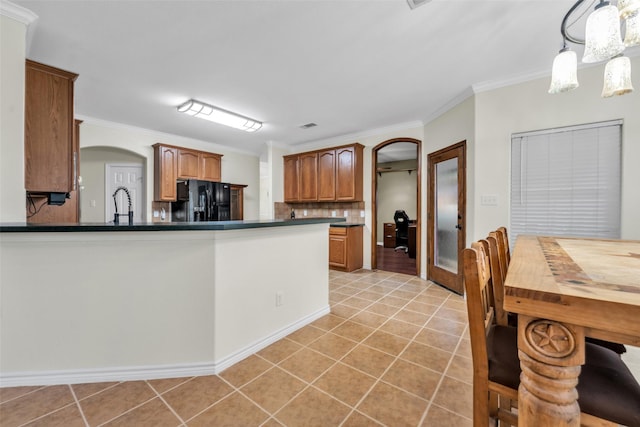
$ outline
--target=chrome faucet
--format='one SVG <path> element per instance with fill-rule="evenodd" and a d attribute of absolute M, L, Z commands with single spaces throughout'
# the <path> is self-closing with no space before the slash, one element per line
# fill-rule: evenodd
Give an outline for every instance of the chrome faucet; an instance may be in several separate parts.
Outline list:
<path fill-rule="evenodd" d="M 119 224 L 119 216 L 128 216 L 128 221 L 129 225 L 133 225 L 133 214 L 131 198 L 129 190 L 123 186 L 119 186 L 113 194 L 114 204 L 115 205 L 114 224 Z M 117 193 L 121 190 L 125 192 L 127 196 L 128 200 L 128 214 L 119 214 L 118 209 L 116 197 Z"/>

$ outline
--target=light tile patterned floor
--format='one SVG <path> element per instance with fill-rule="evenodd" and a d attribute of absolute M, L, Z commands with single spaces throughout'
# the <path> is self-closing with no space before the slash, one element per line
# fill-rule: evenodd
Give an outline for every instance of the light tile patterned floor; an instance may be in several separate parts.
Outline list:
<path fill-rule="evenodd" d="M 330 297 L 332 313 L 297 331 L 215 376 L 139 381 L 32 387 L 0 388 L 0 425 L 4 427 L 17 426 L 276 426 L 472 426 L 472 365 L 464 299 L 438 286 L 411 276 L 390 273 L 365 271 L 342 273 L 331 271 L 330 276 Z"/>
<path fill-rule="evenodd" d="M 471 426 L 471 381 L 472 369 L 466 321 L 466 306 L 461 297 L 413 276 L 382 272 L 360 271 L 351 274 L 330 271 L 330 284 L 332 313 L 297 331 L 215 376 L 155 380 L 0 389 L 0 424 L 4 427 L 27 425 L 32 426 L 326 426 L 452 426 Z"/>

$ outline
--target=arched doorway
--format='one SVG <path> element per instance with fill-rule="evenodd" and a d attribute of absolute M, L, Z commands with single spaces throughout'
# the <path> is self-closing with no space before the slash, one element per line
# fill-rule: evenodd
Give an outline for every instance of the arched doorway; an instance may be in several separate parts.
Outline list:
<path fill-rule="evenodd" d="M 385 141 L 374 147 L 372 151 L 372 220 L 371 263 L 372 269 L 382 269 L 420 276 L 421 185 L 421 141 L 413 138 L 394 138 Z M 407 250 L 395 250 L 395 231 L 394 214 L 395 210 L 405 210 L 411 221 Z M 386 246 L 384 228 L 386 222 L 388 228 L 393 227 L 393 237 L 386 236 Z M 380 256 L 384 254 L 396 257 L 395 261 L 387 262 Z M 411 265 L 415 266 L 413 271 L 407 270 Z"/>

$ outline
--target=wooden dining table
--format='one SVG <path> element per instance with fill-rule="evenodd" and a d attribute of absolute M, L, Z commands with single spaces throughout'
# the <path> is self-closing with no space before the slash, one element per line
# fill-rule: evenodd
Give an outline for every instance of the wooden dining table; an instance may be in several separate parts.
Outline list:
<path fill-rule="evenodd" d="M 518 426 L 580 426 L 580 413 L 575 386 L 585 357 L 585 336 L 636 346 L 640 346 L 640 241 L 520 235 L 517 239 L 511 258 L 505 283 L 504 310 L 518 314 L 518 351 L 522 372 L 518 395 Z"/>

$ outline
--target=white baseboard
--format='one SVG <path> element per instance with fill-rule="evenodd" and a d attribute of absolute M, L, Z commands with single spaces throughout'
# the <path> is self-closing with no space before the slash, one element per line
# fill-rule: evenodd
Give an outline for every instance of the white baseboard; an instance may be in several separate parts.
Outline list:
<path fill-rule="evenodd" d="M 6 373 L 0 373 L 0 387 L 72 384 L 102 382 L 143 380 L 186 377 L 218 374 L 229 367 L 325 315 L 330 313 L 330 308 L 329 305 L 281 329 L 266 337 L 255 342 L 220 360 L 212 362 L 146 366 L 122 367 L 71 370 L 26 372 Z"/>

